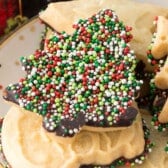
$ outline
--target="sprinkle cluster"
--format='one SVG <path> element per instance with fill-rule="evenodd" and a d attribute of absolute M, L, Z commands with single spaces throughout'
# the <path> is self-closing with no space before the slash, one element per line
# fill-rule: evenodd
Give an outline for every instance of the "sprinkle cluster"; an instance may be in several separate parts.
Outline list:
<path fill-rule="evenodd" d="M 60 125 L 62 121 L 67 119 L 71 121 L 77 119 L 79 114 L 84 114 L 85 124 L 92 123 L 92 125 L 107 127 L 112 126 L 118 122 L 121 115 L 123 115 L 128 107 L 132 106 L 134 99 L 134 95 L 139 91 L 142 81 L 137 81 L 135 75 L 136 59 L 134 53 L 130 48 L 128 42 L 132 39 L 132 35 L 130 33 L 131 28 L 123 24 L 112 10 L 107 9 L 99 12 L 86 20 L 80 20 L 75 24 L 73 25 L 74 31 L 73 35 L 69 35 L 65 32 L 60 33 L 56 32 L 51 38 L 45 40 L 45 50 L 38 50 L 33 54 L 28 57 L 22 57 L 21 61 L 23 65 L 23 69 L 27 72 L 27 76 L 20 80 L 19 84 L 11 85 L 6 89 L 13 92 L 21 107 L 26 108 L 24 109 L 38 113 L 44 117 L 44 127 L 49 131 L 54 131 Z M 64 135 L 73 135 L 81 129 L 77 127 L 72 129 L 64 128 Z"/>

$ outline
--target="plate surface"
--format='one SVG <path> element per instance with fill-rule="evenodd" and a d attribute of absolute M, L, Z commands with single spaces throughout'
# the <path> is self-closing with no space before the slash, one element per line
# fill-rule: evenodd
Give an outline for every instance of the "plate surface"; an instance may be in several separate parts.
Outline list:
<path fill-rule="evenodd" d="M 14 83 L 18 81 L 24 74 L 25 73 L 21 70 L 20 59 L 21 56 L 27 56 L 31 54 L 37 49 L 39 48 L 39 45 L 41 38 L 42 33 L 44 29 L 44 25 L 42 25 L 38 19 L 39 18 L 34 18 L 29 22 L 14 33 L 10 36 L 4 41 L 0 44 L 0 114 L 2 117 L 6 113 L 9 108 L 9 104 L 5 103 L 2 97 L 2 92 L 4 88 L 5 87 L 11 83 Z"/>

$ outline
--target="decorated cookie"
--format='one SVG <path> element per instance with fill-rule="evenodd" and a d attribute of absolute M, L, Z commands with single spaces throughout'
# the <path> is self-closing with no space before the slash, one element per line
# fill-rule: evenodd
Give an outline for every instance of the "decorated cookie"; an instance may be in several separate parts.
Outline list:
<path fill-rule="evenodd" d="M 41 125 L 42 120 L 42 116 L 30 112 L 17 107 L 13 106 L 8 112 L 4 119 L 2 127 L 2 141 L 3 151 L 6 157 L 12 168 L 21 168 L 24 164 L 24 168 L 31 168 L 29 167 L 38 168 L 46 168 L 48 167 L 53 168 L 57 167 L 68 168 L 74 167 L 72 168 L 109 168 L 117 166 L 126 166 L 131 167 L 135 165 L 140 164 L 145 160 L 147 155 L 151 150 L 151 144 L 149 138 L 149 131 L 139 115 L 138 114 L 137 119 L 129 128 L 122 130 L 117 131 L 99 132 L 92 132 L 83 130 L 71 138 L 66 138 L 58 136 L 55 136 L 55 134 L 47 132 Z"/>
<path fill-rule="evenodd" d="M 7 88 L 4 98 L 17 104 L 22 108 L 39 114 L 43 116 L 43 126 L 49 131 L 54 132 L 58 135 L 63 136 L 72 136 L 80 130 L 84 125 L 94 127 L 102 127 L 106 128 L 119 127 L 125 127 L 130 126 L 135 119 L 138 112 L 136 107 L 134 107 L 134 101 L 142 83 L 142 81 L 138 81 L 135 76 L 136 59 L 133 50 L 130 49 L 128 42 L 132 39 L 132 35 L 130 33 L 131 28 L 125 25 L 117 16 L 114 11 L 107 9 L 101 11 L 87 19 L 80 19 L 77 23 L 73 25 L 74 31 L 72 35 L 69 35 L 65 32 L 57 32 L 49 39 L 45 43 L 45 50 L 39 50 L 28 57 L 22 57 L 21 60 L 24 69 L 27 73 L 25 78 L 20 79 L 19 83 L 10 85 Z"/>
<path fill-rule="evenodd" d="M 158 88 L 163 89 L 168 89 L 168 79 L 167 74 L 168 68 L 167 70 L 168 60 L 166 60 L 168 47 L 168 33 L 167 29 L 168 25 L 168 19 L 162 16 L 158 16 L 155 21 L 156 27 L 157 29 L 153 36 L 153 40 L 151 44 L 151 49 L 149 49 L 148 54 L 149 61 L 157 67 L 156 71 L 155 69 L 156 74 L 154 80 L 155 83 Z M 153 57 L 153 61 L 152 59 Z"/>
<path fill-rule="evenodd" d="M 168 88 L 167 81 L 168 83 L 167 68 L 168 63 L 167 58 L 167 42 L 168 34 L 167 29 L 168 25 L 168 21 L 165 17 L 161 16 L 157 16 L 154 22 L 156 26 L 156 31 L 153 36 L 152 42 L 147 53 L 149 62 L 155 67 L 154 71 L 153 76 L 150 83 L 151 89 L 151 96 L 153 96 L 152 100 L 153 104 L 153 109 L 152 107 L 154 118 L 153 116 L 152 123 L 157 129 L 161 131 L 166 130 L 164 129 L 168 127 L 168 112 L 167 108 L 168 100 L 167 102 L 168 92 Z"/>
<path fill-rule="evenodd" d="M 133 28 L 131 32 L 134 38 L 130 41 L 131 48 L 135 51 L 136 57 L 144 62 L 147 70 L 153 69 L 153 67 L 148 63 L 146 55 L 146 49 L 150 42 L 154 27 L 152 23 L 154 17 L 159 15 L 166 16 L 168 15 L 168 10 L 165 8 L 150 4 L 146 3 L 140 3 L 135 1 L 129 0 L 108 0 L 104 1 L 96 0 L 89 1 L 88 0 L 86 4 L 83 0 L 77 0 L 79 1 L 68 3 L 61 2 L 57 3 L 51 3 L 45 11 L 40 13 L 40 17 L 44 22 L 55 30 L 59 32 L 65 31 L 69 34 L 73 34 L 74 30 L 71 25 L 75 22 L 82 18 L 82 19 L 86 19 L 92 15 L 92 14 L 97 12 L 104 8 L 105 9 L 109 8 L 114 10 L 122 21 Z"/>
<path fill-rule="evenodd" d="M 168 35 L 167 37 L 168 33 L 168 28 L 167 30 L 168 25 L 168 21 L 165 17 L 161 16 L 158 16 L 155 21 L 156 21 L 157 26 L 156 29 L 157 29 L 155 35 L 154 40 L 152 46 L 151 52 L 154 58 L 156 59 L 160 59 L 167 55 L 168 53 Z"/>

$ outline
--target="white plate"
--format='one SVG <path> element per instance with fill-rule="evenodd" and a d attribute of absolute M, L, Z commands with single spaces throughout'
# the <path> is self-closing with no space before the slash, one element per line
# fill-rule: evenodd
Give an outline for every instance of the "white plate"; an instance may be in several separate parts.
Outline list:
<path fill-rule="evenodd" d="M 6 103 L 5 103 L 2 97 L 2 92 L 5 86 L 6 87 L 10 83 L 14 83 L 18 81 L 18 79 L 24 75 L 24 73 L 21 69 L 20 60 L 19 60 L 21 56 L 27 56 L 31 54 L 38 48 L 39 48 L 39 44 L 41 39 L 41 35 L 44 29 L 44 25 L 42 25 L 38 19 L 39 18 L 35 18 L 30 21 L 30 22 L 23 26 L 4 41 L 0 44 L 0 115 L 3 116 L 7 111 L 9 107 L 10 106 Z"/>

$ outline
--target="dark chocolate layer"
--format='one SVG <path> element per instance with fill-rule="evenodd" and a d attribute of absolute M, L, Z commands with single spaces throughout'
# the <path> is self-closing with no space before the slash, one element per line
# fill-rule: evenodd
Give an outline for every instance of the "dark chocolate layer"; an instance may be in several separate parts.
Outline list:
<path fill-rule="evenodd" d="M 56 134 L 60 136 L 66 136 L 66 132 L 65 134 L 66 129 L 71 130 L 75 129 L 76 128 L 78 129 L 85 125 L 95 127 L 102 127 L 99 121 L 95 122 L 91 121 L 86 122 L 84 113 L 80 112 L 75 119 L 72 120 L 68 119 L 63 119 L 59 125 L 55 130 Z M 118 120 L 110 126 L 108 124 L 107 118 L 103 118 L 105 119 L 102 121 L 101 122 L 103 122 L 103 127 L 105 128 L 114 127 L 126 127 L 131 125 L 135 119 L 138 113 L 137 109 L 133 107 L 129 106 L 124 113 L 119 116 L 118 115 Z M 10 101 L 19 105 L 18 100 L 15 96 L 15 94 L 11 91 L 7 89 L 3 92 L 5 93 L 3 97 L 4 97 L 5 100 Z M 44 124 L 42 125 L 47 129 Z M 49 130 L 48 130 L 49 132 L 51 131 Z M 72 135 L 73 137 L 73 134 Z"/>

